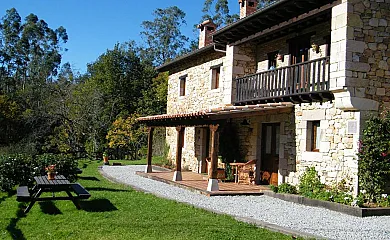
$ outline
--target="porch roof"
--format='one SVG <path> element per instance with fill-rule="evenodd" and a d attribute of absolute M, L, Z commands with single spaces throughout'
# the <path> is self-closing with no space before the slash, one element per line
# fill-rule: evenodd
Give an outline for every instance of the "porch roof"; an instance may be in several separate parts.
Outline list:
<path fill-rule="evenodd" d="M 289 20 L 300 15 L 319 8 L 325 5 L 335 2 L 337 0 L 280 0 L 240 20 L 217 31 L 213 35 L 213 42 L 221 44 L 230 44 L 277 25 Z"/>
<path fill-rule="evenodd" d="M 294 104 L 289 102 L 281 102 L 279 103 L 272 103 L 251 105 L 239 106 L 235 106 L 229 105 L 221 107 L 213 108 L 196 112 L 186 113 L 166 114 L 143 117 L 138 118 L 137 121 L 144 124 L 148 126 L 197 126 L 204 125 L 215 124 L 230 118 L 235 118 L 246 117 L 259 114 L 270 111 L 280 111 L 291 110 L 294 106 Z"/>

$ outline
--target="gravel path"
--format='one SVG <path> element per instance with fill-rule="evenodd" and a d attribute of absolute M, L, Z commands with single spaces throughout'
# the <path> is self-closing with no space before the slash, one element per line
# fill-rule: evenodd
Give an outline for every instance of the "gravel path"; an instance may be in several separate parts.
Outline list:
<path fill-rule="evenodd" d="M 144 171 L 145 166 L 103 166 L 102 170 L 104 175 L 114 179 L 119 182 L 132 186 L 143 191 L 152 193 L 160 197 L 166 198 L 189 204 L 216 212 L 228 214 L 240 219 L 252 221 L 262 225 L 276 225 L 282 227 L 278 230 L 289 229 L 295 231 L 314 235 L 330 239 L 390 239 L 390 216 L 359 218 L 321 208 L 311 207 L 288 202 L 267 196 L 217 196 L 209 197 L 167 184 L 157 181 L 141 177 L 135 174 L 135 171 Z"/>

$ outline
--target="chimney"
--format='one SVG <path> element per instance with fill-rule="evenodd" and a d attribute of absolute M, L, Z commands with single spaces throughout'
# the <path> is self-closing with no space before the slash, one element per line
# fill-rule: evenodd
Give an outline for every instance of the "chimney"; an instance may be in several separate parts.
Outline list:
<path fill-rule="evenodd" d="M 240 19 L 244 18 L 250 15 L 256 11 L 257 11 L 258 1 L 259 0 L 239 0 L 240 8 Z"/>
<path fill-rule="evenodd" d="M 211 21 L 213 20 L 207 20 L 197 26 L 198 29 L 200 29 L 199 42 L 199 49 L 204 47 L 212 43 L 212 34 L 216 29 L 217 26 Z"/>

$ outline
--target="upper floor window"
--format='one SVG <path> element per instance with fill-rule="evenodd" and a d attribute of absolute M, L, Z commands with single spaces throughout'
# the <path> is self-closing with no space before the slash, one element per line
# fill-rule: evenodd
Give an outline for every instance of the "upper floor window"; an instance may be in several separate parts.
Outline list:
<path fill-rule="evenodd" d="M 185 76 L 182 76 L 179 78 L 180 82 L 179 86 L 180 84 L 179 96 L 185 96 L 186 92 L 186 83 L 187 75 L 183 75 Z"/>
<path fill-rule="evenodd" d="M 220 85 L 220 77 L 221 65 L 217 65 L 219 66 L 215 66 L 211 68 L 212 73 L 210 74 L 212 74 L 211 85 L 211 89 L 218 89 Z"/>
<path fill-rule="evenodd" d="M 321 131 L 320 125 L 320 121 L 310 121 L 308 122 L 307 135 L 307 149 L 308 151 L 319 152 L 320 147 Z"/>
<path fill-rule="evenodd" d="M 271 52 L 267 54 L 268 60 L 268 69 L 270 69 L 271 70 L 276 68 L 277 64 L 277 56 L 279 53 L 279 51 L 274 51 L 276 52 Z"/>

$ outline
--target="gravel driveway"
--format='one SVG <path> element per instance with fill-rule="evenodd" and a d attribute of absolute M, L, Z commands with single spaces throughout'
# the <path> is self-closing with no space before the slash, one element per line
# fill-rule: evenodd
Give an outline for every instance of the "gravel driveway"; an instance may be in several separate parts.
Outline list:
<path fill-rule="evenodd" d="M 189 204 L 218 213 L 223 213 L 231 215 L 237 219 L 250 222 L 286 233 L 302 233 L 308 236 L 317 236 L 322 238 L 335 239 L 390 239 L 390 216 L 359 218 L 321 208 L 306 206 L 288 202 L 267 196 L 217 196 L 209 197 L 167 184 L 157 181 L 141 177 L 135 174 L 136 171 L 144 171 L 145 166 L 102 166 L 102 173 L 106 176 L 113 179 L 118 182 L 126 184 L 143 191 L 152 193 L 160 197 L 166 198 Z"/>

